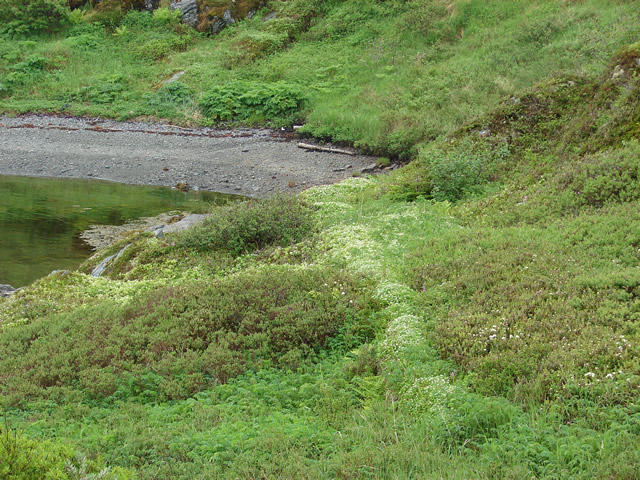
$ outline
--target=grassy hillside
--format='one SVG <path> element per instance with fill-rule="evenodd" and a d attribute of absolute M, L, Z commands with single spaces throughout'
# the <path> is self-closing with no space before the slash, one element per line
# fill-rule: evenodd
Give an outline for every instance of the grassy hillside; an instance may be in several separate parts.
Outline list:
<path fill-rule="evenodd" d="M 233 25 L 214 38 L 204 37 L 183 26 L 164 8 L 153 14 L 132 12 L 117 23 L 111 18 L 87 25 L 74 10 L 74 25 L 50 38 L 7 40 L 0 49 L 0 108 L 7 111 L 51 110 L 72 114 L 103 115 L 120 118 L 157 117 L 183 123 L 206 124 L 214 122 L 269 123 L 279 126 L 304 121 L 306 133 L 355 144 L 376 153 L 412 157 L 417 144 L 447 135 L 463 123 L 497 105 L 503 99 L 548 78 L 564 74 L 595 75 L 603 69 L 614 52 L 638 39 L 637 10 L 633 2 L 548 2 L 524 0 L 487 2 L 478 0 L 452 1 L 293 0 L 272 2 L 250 20 Z M 184 74 L 177 83 L 163 87 L 163 82 L 182 70 Z M 102 19 L 87 12 L 87 20 Z"/>
<path fill-rule="evenodd" d="M 146 14 L 131 13 L 115 31 L 82 24 L 55 38 L 30 41 L 31 54 L 46 58 L 57 48 L 66 62 L 5 94 L 2 106 L 15 111 L 47 108 L 121 116 L 151 115 L 183 122 L 306 122 L 306 132 L 358 144 L 375 152 L 411 157 L 411 164 L 384 177 L 352 179 L 341 184 L 312 189 L 295 198 L 279 197 L 216 208 L 206 225 L 161 239 L 138 233 L 99 253 L 77 272 L 49 276 L 0 304 L 0 390 L 5 421 L 0 431 L 1 478 L 83 478 L 72 469 L 101 473 L 107 478 L 522 478 L 634 479 L 640 471 L 639 325 L 640 259 L 640 55 L 638 15 L 632 2 L 361 1 L 276 2 L 278 29 L 260 15 L 230 28 L 214 39 L 197 37 L 168 21 L 169 29 Z M 105 71 L 71 77 L 92 55 L 112 51 L 110 75 L 123 74 L 103 102 L 92 97 Z M 184 50 L 144 64 L 132 54 L 136 45 L 173 36 L 190 39 Z M 93 29 L 97 52 L 72 53 L 68 42 L 76 28 Z M 104 279 L 87 276 L 92 266 L 127 243 L 132 244 Z M 158 88 L 161 79 L 184 69 L 180 83 Z M 277 47 L 264 47 L 285 31 L 287 36 Z M 17 41 L 5 48 L 24 49 L 29 41 Z M 80 92 L 85 96 L 59 98 L 63 91 Z M 2 75 L 17 71 L 6 62 Z"/>

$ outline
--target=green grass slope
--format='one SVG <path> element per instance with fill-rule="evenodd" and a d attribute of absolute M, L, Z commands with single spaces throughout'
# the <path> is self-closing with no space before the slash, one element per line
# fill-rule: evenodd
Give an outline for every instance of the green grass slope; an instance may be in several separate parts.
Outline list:
<path fill-rule="evenodd" d="M 0 304 L 0 396 L 5 419 L 0 430 L 0 478 L 254 478 L 376 478 L 635 479 L 640 473 L 640 309 L 640 45 L 634 42 L 638 21 L 632 2 L 333 2 L 291 2 L 290 6 L 316 8 L 310 17 L 278 15 L 279 20 L 300 29 L 273 52 L 248 48 L 275 34 L 260 17 L 227 30 L 214 41 L 198 37 L 185 49 L 149 66 L 161 78 L 178 67 L 186 72 L 177 91 L 191 99 L 158 116 L 184 121 L 265 122 L 305 115 L 308 132 L 356 143 L 377 151 L 415 156 L 411 164 L 384 177 L 354 178 L 340 184 L 312 189 L 295 198 L 280 197 L 218 207 L 204 226 L 162 239 L 138 233 L 97 254 L 77 272 L 48 276 Z M 127 86 L 109 102 L 73 101 L 68 109 L 121 115 L 170 90 L 145 91 L 130 75 Z M 127 243 L 132 244 L 103 279 L 86 275 L 95 264 Z M 16 110 L 38 107 L 12 92 L 2 105 Z M 37 90 L 61 88 L 45 70 Z M 32 45 L 42 56 L 62 39 L 51 39 Z M 304 98 L 302 114 L 293 103 L 265 101 L 276 98 Z M 104 48 L 115 48 L 120 39 L 105 36 Z M 140 36 L 161 27 L 145 26 Z"/>
<path fill-rule="evenodd" d="M 157 117 L 183 123 L 208 124 L 217 122 L 268 123 L 278 126 L 304 121 L 306 133 L 355 144 L 378 154 L 412 157 L 418 144 L 447 135 L 463 123 L 495 106 L 503 99 L 548 78 L 563 74 L 596 75 L 618 49 L 637 40 L 639 32 L 635 2 L 593 1 L 572 2 L 447 0 L 383 1 L 293 0 L 272 2 L 250 20 L 239 22 L 211 39 L 182 26 L 165 8 L 150 14 L 132 11 L 116 24 L 113 20 L 87 23 L 74 11 L 74 25 L 51 37 L 6 40 L 0 48 L 0 108 L 6 111 L 62 111 L 69 114 L 103 115 L 120 118 Z M 175 72 L 185 72 L 176 84 L 163 85 Z M 84 18 L 96 20 L 89 12 Z"/>

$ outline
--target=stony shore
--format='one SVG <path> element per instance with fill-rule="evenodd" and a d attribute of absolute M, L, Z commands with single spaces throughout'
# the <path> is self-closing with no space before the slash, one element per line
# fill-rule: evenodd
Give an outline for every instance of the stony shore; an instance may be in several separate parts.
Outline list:
<path fill-rule="evenodd" d="M 42 115 L 25 115 L 17 117 L 0 117 L 0 174 L 64 178 L 95 178 L 131 184 L 174 186 L 182 184 L 192 188 L 259 197 L 278 191 L 298 191 L 308 187 L 340 181 L 375 164 L 375 158 L 357 154 L 352 155 L 308 150 L 299 148 L 292 132 L 256 129 L 221 130 L 206 128 L 186 128 L 169 125 L 134 122 L 124 122 L 95 118 L 83 118 Z"/>

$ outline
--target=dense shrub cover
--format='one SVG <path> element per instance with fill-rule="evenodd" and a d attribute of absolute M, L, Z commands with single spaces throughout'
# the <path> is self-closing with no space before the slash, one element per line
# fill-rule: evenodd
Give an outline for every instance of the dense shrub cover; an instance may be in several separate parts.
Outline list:
<path fill-rule="evenodd" d="M 13 36 L 23 36 L 31 34 L 52 33 L 60 30 L 69 24 L 69 19 L 70 11 L 65 0 L 0 0 L 0 34 L 4 33 Z"/>
<path fill-rule="evenodd" d="M 390 159 L 411 158 L 414 162 L 385 176 L 353 178 L 340 184 L 309 189 L 298 198 L 279 197 L 218 208 L 202 227 L 161 239 L 139 232 L 98 253 L 81 268 L 88 273 L 104 256 L 132 244 L 105 277 L 94 278 L 80 272 L 52 274 L 0 303 L 0 397 L 3 417 L 24 431 L 19 455 L 0 451 L 26 469 L 44 464 L 58 468 L 73 450 L 87 456 L 87 475 L 78 459 L 60 478 L 98 475 L 103 465 L 134 470 L 140 478 L 338 478 L 635 479 L 640 468 L 639 332 L 640 244 L 638 157 L 640 53 L 636 1 L 529 2 L 363 0 L 341 1 L 272 1 L 249 20 L 232 25 L 212 40 L 188 33 L 168 12 L 156 15 L 133 12 L 106 28 L 81 22 L 58 36 L 0 43 L 0 108 L 16 112 L 65 105 L 71 112 L 120 116 L 157 115 L 192 124 L 222 121 L 269 124 L 305 118 L 305 133 L 355 144 Z M 26 454 L 46 449 L 53 454 L 25 462 Z M 179 83 L 161 83 L 182 70 Z"/>
<path fill-rule="evenodd" d="M 286 125 L 290 125 L 301 116 L 301 112 L 307 97 L 302 86 L 280 82 L 271 84 L 241 81 L 237 81 L 214 87 L 208 91 L 200 98 L 199 103 L 202 112 L 211 119 L 220 121 L 231 120 L 247 121 L 251 123 L 269 121 L 276 124 L 279 122 Z"/>

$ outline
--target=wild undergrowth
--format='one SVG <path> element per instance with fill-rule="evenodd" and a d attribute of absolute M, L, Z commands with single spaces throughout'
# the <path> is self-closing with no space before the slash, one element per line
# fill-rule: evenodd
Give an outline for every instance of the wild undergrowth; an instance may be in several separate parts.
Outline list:
<path fill-rule="evenodd" d="M 219 207 L 202 227 L 160 238 L 139 232 L 96 254 L 77 272 L 54 274 L 0 302 L 0 396 L 5 422 L 0 432 L 0 465 L 13 465 L 5 477 L 29 465 L 51 472 L 51 478 L 73 478 L 83 467 L 93 476 L 153 478 L 635 478 L 640 470 L 639 329 L 640 248 L 638 123 L 640 47 L 632 42 L 638 19 L 630 2 L 304 2 L 291 2 L 311 14 L 296 16 L 280 2 L 277 27 L 264 20 L 268 9 L 220 34 L 217 47 L 196 35 L 187 49 L 148 64 L 157 79 L 183 68 L 181 80 L 153 91 L 103 88 L 112 101 L 69 103 L 70 111 L 122 112 L 125 108 L 175 108 L 167 117 L 209 122 L 217 116 L 239 121 L 254 100 L 303 91 L 304 101 L 272 115 L 261 109 L 251 121 L 266 121 L 295 112 L 306 114 L 308 132 L 399 155 L 415 152 L 415 161 L 387 176 L 354 178 L 336 185 L 313 188 L 292 199 L 282 196 Z M 147 14 L 134 14 L 119 25 L 163 35 L 182 35 L 170 17 L 162 27 Z M 101 279 L 87 274 L 102 259 L 121 250 L 130 245 Z M 45 65 L 31 88 L 56 88 Z M 100 27 L 92 26 L 104 38 L 103 49 L 122 41 Z M 28 46 L 44 58 L 54 39 Z M 13 93 L 5 96 L 5 107 L 19 105 Z M 140 72 L 124 77 L 133 86 Z M 211 111 L 200 110 L 203 97 Z"/>

